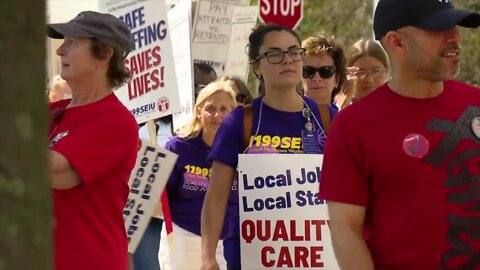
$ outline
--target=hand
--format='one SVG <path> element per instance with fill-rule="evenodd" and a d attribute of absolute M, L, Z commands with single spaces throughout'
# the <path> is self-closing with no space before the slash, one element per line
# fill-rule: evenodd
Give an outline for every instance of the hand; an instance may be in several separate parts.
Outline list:
<path fill-rule="evenodd" d="M 212 258 L 214 259 L 207 259 L 202 260 L 201 270 L 220 270 L 220 268 L 216 260 L 216 258 Z"/>
<path fill-rule="evenodd" d="M 359 68 L 357 67 L 348 67 L 346 72 L 346 76 L 347 80 L 343 83 L 344 91 L 347 96 L 352 94 L 354 91 L 358 78 L 356 74 L 359 70 Z"/>
<path fill-rule="evenodd" d="M 356 73 L 360 70 L 359 69 L 358 67 L 353 67 L 353 66 L 351 67 L 347 67 L 346 70 L 346 76 L 348 81 L 356 81 L 357 79 Z"/>
<path fill-rule="evenodd" d="M 340 107 L 343 109 L 345 107 L 351 104 L 352 101 L 355 95 L 358 78 L 356 74 L 359 70 L 359 68 L 357 67 L 348 67 L 347 69 L 346 76 L 347 80 L 343 83 L 343 91 L 345 95 L 345 98 L 343 102 Z"/>

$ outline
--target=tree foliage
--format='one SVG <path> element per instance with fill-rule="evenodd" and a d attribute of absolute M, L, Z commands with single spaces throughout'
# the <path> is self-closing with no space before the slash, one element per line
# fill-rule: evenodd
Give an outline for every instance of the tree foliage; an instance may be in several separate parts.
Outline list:
<path fill-rule="evenodd" d="M 296 30 L 302 38 L 305 38 L 322 33 L 334 36 L 342 42 L 345 46 L 349 46 L 362 37 L 367 38 L 372 38 L 373 33 L 372 28 L 372 1 L 356 0 L 343 0 L 339 1 L 317 0 L 315 1 L 304 1 L 304 16 L 302 22 Z"/>
<path fill-rule="evenodd" d="M 462 35 L 462 57 L 461 55 L 462 63 L 462 70 L 458 78 L 460 80 L 472 84 L 476 85 L 480 88 L 480 52 L 479 48 L 480 44 L 480 28 L 474 29 L 464 29 L 460 28 Z M 479 12 L 480 14 L 480 2 L 477 0 L 459 0 L 455 2 L 457 8 L 459 8 Z"/>
<path fill-rule="evenodd" d="M 372 28 L 373 18 L 373 0 L 304 0 L 304 15 L 302 21 L 296 30 L 300 34 L 301 38 L 304 38 L 321 33 L 329 35 L 333 35 L 343 43 L 346 49 L 356 41 L 361 38 L 373 38 L 373 32 Z M 457 79 L 472 84 L 480 85 L 480 51 L 478 47 L 480 43 L 480 29 L 461 29 L 463 37 L 462 48 L 462 69 L 461 73 Z M 454 5 L 458 8 L 480 12 L 480 2 L 477 0 L 456 0 Z M 258 5 L 258 0 L 252 0 L 252 5 Z"/>

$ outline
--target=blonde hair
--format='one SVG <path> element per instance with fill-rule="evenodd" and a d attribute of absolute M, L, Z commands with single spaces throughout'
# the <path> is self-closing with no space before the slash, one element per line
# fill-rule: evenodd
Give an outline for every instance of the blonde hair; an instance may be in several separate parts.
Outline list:
<path fill-rule="evenodd" d="M 234 90 L 229 86 L 227 82 L 223 81 L 214 81 L 201 90 L 198 94 L 194 108 L 191 116 L 187 124 L 177 131 L 177 135 L 182 138 L 189 139 L 197 137 L 199 135 L 203 128 L 202 124 L 198 117 L 198 111 L 203 105 L 206 100 L 214 94 L 218 92 L 222 92 L 227 93 L 233 103 L 233 108 L 237 106 L 236 98 L 236 94 Z"/>
<path fill-rule="evenodd" d="M 49 101 L 52 102 L 58 101 L 63 99 L 70 98 L 71 96 L 71 90 L 67 82 L 58 75 L 56 75 L 52 80 L 49 92 L 48 93 Z"/>
<path fill-rule="evenodd" d="M 349 50 L 347 57 L 347 66 L 351 66 L 359 59 L 365 56 L 369 56 L 374 58 L 381 62 L 386 69 L 389 69 L 389 60 L 387 55 L 382 46 L 373 40 L 367 39 L 360 39 L 352 45 L 352 46 Z"/>

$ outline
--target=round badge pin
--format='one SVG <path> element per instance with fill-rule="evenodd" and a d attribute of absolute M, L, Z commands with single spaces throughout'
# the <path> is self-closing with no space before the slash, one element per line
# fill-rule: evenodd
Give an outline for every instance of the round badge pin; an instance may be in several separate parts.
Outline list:
<path fill-rule="evenodd" d="M 403 149 L 406 154 L 412 157 L 417 158 L 422 158 L 428 153 L 429 149 L 429 142 L 423 135 L 415 133 L 411 133 L 406 136 L 403 141 Z"/>
<path fill-rule="evenodd" d="M 311 122 L 307 122 L 305 125 L 305 129 L 309 132 L 311 132 L 313 129 L 313 124 Z"/>
<path fill-rule="evenodd" d="M 302 111 L 302 113 L 303 117 L 309 119 L 311 117 L 312 113 L 310 109 L 308 108 L 304 108 Z"/>
<path fill-rule="evenodd" d="M 480 117 L 476 117 L 472 119 L 471 125 L 471 129 L 473 133 L 476 137 L 478 139 L 480 139 Z"/>

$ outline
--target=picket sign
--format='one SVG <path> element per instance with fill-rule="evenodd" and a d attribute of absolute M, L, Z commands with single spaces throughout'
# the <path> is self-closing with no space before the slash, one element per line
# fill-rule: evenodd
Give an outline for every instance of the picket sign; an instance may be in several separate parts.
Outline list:
<path fill-rule="evenodd" d="M 318 269 L 339 270 L 335 257 L 330 237 L 329 220 L 326 202 L 318 197 L 320 184 L 323 155 L 309 154 L 295 154 L 281 155 L 280 159 L 278 154 L 239 154 L 238 175 L 240 227 L 241 235 L 241 263 L 243 269 Z"/>
<path fill-rule="evenodd" d="M 234 75 L 244 79 L 248 69 L 248 58 L 245 52 L 245 48 L 248 42 L 248 35 L 255 24 L 258 12 L 258 7 L 245 6 L 243 1 L 229 0 L 199 0 L 196 5 L 196 9 L 193 29 L 192 42 L 192 57 L 194 63 L 204 63 L 208 64 L 214 68 L 218 77 L 225 75 Z"/>
<path fill-rule="evenodd" d="M 173 114 L 181 110 L 171 42 L 171 35 L 168 24 L 167 11 L 167 6 L 165 1 L 150 0 L 146 1 L 119 0 L 103 2 L 99 7 L 101 12 L 108 12 L 118 17 L 128 25 L 131 31 L 131 38 L 134 49 L 129 54 L 123 62 L 134 75 L 130 81 L 114 92 L 118 98 L 132 113 L 139 124 L 154 119 Z"/>
<path fill-rule="evenodd" d="M 141 140 L 141 145 L 139 149 L 135 166 L 131 174 L 129 182 L 130 191 L 123 213 L 128 240 L 128 251 L 133 254 L 137 247 L 160 199 L 160 196 L 164 189 L 177 158 L 176 154 L 170 152 L 147 141 Z"/>

